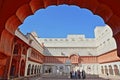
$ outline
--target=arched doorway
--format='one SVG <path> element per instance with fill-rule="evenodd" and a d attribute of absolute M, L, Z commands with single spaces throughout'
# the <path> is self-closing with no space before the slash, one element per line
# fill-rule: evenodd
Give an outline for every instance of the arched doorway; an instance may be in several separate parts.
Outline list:
<path fill-rule="evenodd" d="M 115 75 L 119 75 L 119 70 L 117 65 L 114 65 L 114 71 Z"/>
<path fill-rule="evenodd" d="M 41 66 L 39 66 L 38 71 L 39 69 L 39 73 L 41 73 Z"/>
<path fill-rule="evenodd" d="M 18 71 L 19 73 L 19 66 L 18 68 L 19 65 L 17 60 L 15 59 L 13 59 L 12 62 L 10 70 L 10 78 L 14 78 L 19 76 Z"/>
<path fill-rule="evenodd" d="M 37 72 L 37 64 L 35 67 L 34 74 L 38 73 Z"/>
<path fill-rule="evenodd" d="M 27 75 L 30 75 L 31 68 L 31 64 L 29 64 L 28 67 L 27 71 Z"/>
<path fill-rule="evenodd" d="M 14 63 L 12 66 L 11 64 L 10 76 L 13 77 L 15 76 L 15 68 L 16 70 Z"/>
<path fill-rule="evenodd" d="M 37 67 L 37 75 L 39 72 L 39 64 Z"/>
<path fill-rule="evenodd" d="M 25 70 L 25 61 L 23 59 L 21 62 L 20 72 L 20 76 L 24 76 Z"/>
<path fill-rule="evenodd" d="M 101 73 L 104 74 L 104 70 L 102 65 L 101 68 Z"/>
<path fill-rule="evenodd" d="M 32 65 L 31 74 L 34 74 L 34 65 Z"/>
<path fill-rule="evenodd" d="M 109 65 L 109 71 L 110 75 L 113 75 L 113 70 L 111 65 Z"/>
<path fill-rule="evenodd" d="M 107 76 L 108 73 L 108 69 L 106 65 L 105 67 L 105 73 Z"/>

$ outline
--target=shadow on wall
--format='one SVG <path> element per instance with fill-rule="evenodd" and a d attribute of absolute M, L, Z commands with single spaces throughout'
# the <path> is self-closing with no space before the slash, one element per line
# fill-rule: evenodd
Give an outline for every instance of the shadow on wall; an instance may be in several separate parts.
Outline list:
<path fill-rule="evenodd" d="M 45 46 L 43 52 L 43 53 L 48 56 L 53 56 Z"/>

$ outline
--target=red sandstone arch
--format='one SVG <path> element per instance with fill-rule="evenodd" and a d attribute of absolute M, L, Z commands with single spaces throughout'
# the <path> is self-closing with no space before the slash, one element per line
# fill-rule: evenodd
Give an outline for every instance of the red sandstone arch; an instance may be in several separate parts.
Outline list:
<path fill-rule="evenodd" d="M 0 40 L 0 52 L 1 52 L 5 53 L 5 49 L 6 47 L 11 48 L 11 44 L 13 40 L 14 36 L 13 36 L 15 31 L 19 25 L 23 23 L 24 19 L 28 16 L 35 13 L 36 10 L 43 8 L 45 8 L 51 5 L 58 5 L 63 4 L 74 5 L 78 6 L 82 8 L 86 8 L 90 10 L 95 14 L 99 15 L 100 16 L 104 19 L 105 23 L 109 25 L 112 29 L 114 35 L 113 35 L 117 43 L 118 56 L 120 57 L 120 10 L 119 6 L 120 0 L 108 0 L 110 1 L 104 0 L 72 0 L 0 0 L 0 32 L 1 37 Z M 3 44 L 1 44 L 5 42 L 3 41 L 8 41 L 10 38 L 10 43 Z M 10 49 L 8 52 L 11 51 Z M 6 39 L 5 37 L 6 35 Z M 8 46 L 5 46 L 6 45 Z"/>

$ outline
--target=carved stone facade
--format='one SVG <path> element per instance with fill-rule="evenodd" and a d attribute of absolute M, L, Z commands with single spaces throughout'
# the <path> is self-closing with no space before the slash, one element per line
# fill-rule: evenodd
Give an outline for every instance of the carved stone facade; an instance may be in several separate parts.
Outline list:
<path fill-rule="evenodd" d="M 99 44 L 100 48 L 99 46 L 98 51 L 97 49 L 99 55 L 97 57 L 100 61 L 98 61 L 98 63 L 100 62 L 100 66 L 102 64 L 101 68 L 103 73 L 111 72 L 110 73 L 114 76 L 119 74 L 120 67 L 119 63 L 120 51 L 120 10 L 119 5 L 120 1 L 118 0 L 108 0 L 110 1 L 104 0 L 90 0 L 92 1 L 86 0 L 11 0 L 1 0 L 0 3 L 0 46 L 0 79 L 9 79 L 10 77 L 10 73 L 13 74 L 23 76 L 24 69 L 24 63 L 23 65 L 21 62 L 25 63 L 26 60 L 25 73 L 26 74 L 27 67 L 28 68 L 28 72 L 29 74 L 29 70 L 33 72 L 32 73 L 36 71 L 37 69 L 37 75 L 41 69 L 40 65 L 44 63 L 38 64 L 35 59 L 34 63 L 33 61 L 28 61 L 28 57 L 31 53 L 31 49 L 36 50 L 37 54 L 38 52 L 42 55 L 42 59 L 44 57 L 45 59 L 45 54 L 44 56 L 42 50 L 44 49 L 38 45 L 40 44 L 36 41 L 33 41 L 21 35 L 16 37 L 15 32 L 19 25 L 23 23 L 25 18 L 32 14 L 33 14 L 39 9 L 45 8 L 51 5 L 60 5 L 62 4 L 75 5 L 82 8 L 86 8 L 92 11 L 94 15 L 95 14 L 96 14 L 102 17 L 104 20 L 106 24 L 110 25 L 111 28 L 113 32 L 113 37 L 115 38 L 117 45 L 117 51 L 115 48 L 112 52 L 112 50 L 109 50 L 113 48 L 114 47 L 108 49 L 107 47 L 112 47 L 110 46 L 104 46 L 101 43 L 106 43 L 104 41 Z M 14 46 L 16 41 L 21 44 L 23 44 L 19 46 L 20 50 L 20 51 L 13 51 L 16 50 Z M 20 64 L 13 65 L 17 68 L 15 69 L 20 68 L 17 70 L 14 70 L 14 69 L 11 64 L 12 63 L 14 63 L 15 64 L 16 62 L 21 63 Z M 16 52 L 20 53 L 17 56 L 13 54 L 13 52 L 18 53 Z M 33 44 L 37 45 L 35 48 Z M 25 51 L 23 48 L 23 45 L 25 47 Z M 113 56 L 113 57 L 110 61 L 111 56 Z M 108 39 L 108 43 L 110 40 L 111 39 Z M 27 52 L 25 55 L 26 50 L 27 48 Z M 16 57 L 18 58 L 16 61 Z M 20 67 L 21 67 L 23 68 L 22 70 Z M 64 69 L 62 68 L 60 67 L 60 69 Z M 10 72 L 13 71 L 15 71 L 15 73 L 14 72 Z M 20 73 L 16 73 L 17 71 Z M 95 65 L 91 66 L 94 67 L 94 66 Z M 67 66 L 68 68 L 70 67 L 68 66 Z M 24 50 L 23 52 L 22 49 Z M 103 54 L 105 55 L 100 55 Z M 90 68 L 93 69 L 95 68 Z"/>
<path fill-rule="evenodd" d="M 63 68 L 62 73 L 69 73 L 71 69 L 72 70 L 80 70 L 84 69 L 88 74 L 93 74 L 100 75 L 101 73 L 101 66 L 99 69 L 99 66 L 110 62 L 111 64 L 117 61 L 118 61 L 119 65 L 120 58 L 115 54 L 117 54 L 116 47 L 116 43 L 113 37 L 112 36 L 112 31 L 109 26 L 106 25 L 105 27 L 96 27 L 95 32 L 95 38 L 85 38 L 85 36 L 83 35 L 68 35 L 68 37 L 66 38 L 38 38 L 36 34 L 34 33 L 33 35 L 38 42 L 42 44 L 44 44 L 44 50 L 43 52 L 46 57 L 45 58 L 44 67 L 45 67 L 43 72 L 49 72 L 50 69 L 51 71 L 51 73 L 57 73 L 57 71 L 60 71 L 61 73 L 60 69 L 61 65 Z M 69 68 L 69 71 L 66 72 L 65 68 Z M 67 60 L 69 62 L 66 64 Z M 111 59 L 110 56 L 113 56 Z M 102 70 L 104 71 L 103 68 Z M 102 74 L 105 75 L 107 74 Z"/>
<path fill-rule="evenodd" d="M 108 71 L 111 76 L 117 76 L 119 73 L 120 59 L 117 55 L 116 44 L 114 38 L 112 38 L 112 35 L 110 30 L 108 26 L 107 26 L 100 29 L 98 26 L 95 30 L 95 34 L 97 34 L 98 30 L 100 30 L 99 33 L 102 35 L 95 35 L 97 36 L 93 39 L 86 39 L 85 36 L 81 35 L 69 35 L 68 38 L 64 39 L 52 39 L 48 40 L 46 39 L 38 38 L 36 33 L 30 33 L 25 36 L 18 30 L 16 30 L 15 37 L 13 38 L 14 42 L 12 44 L 11 49 L 5 50 L 6 51 L 6 55 L 4 55 L 0 54 L 1 55 L 0 58 L 1 63 L 0 64 L 0 76 L 2 76 L 1 79 L 12 78 L 17 78 L 23 76 L 32 76 L 41 74 L 46 73 L 55 73 L 53 74 L 60 73 L 58 74 L 66 73 L 66 74 L 70 72 L 72 70 L 80 70 L 84 69 L 87 74 L 95 74 L 101 76 L 105 76 Z M 11 51 L 12 56 L 6 56 L 10 54 L 8 51 Z M 6 44 L 11 44 L 6 41 L 5 45 Z M 10 34 L 9 36 L 12 38 L 12 37 Z"/>

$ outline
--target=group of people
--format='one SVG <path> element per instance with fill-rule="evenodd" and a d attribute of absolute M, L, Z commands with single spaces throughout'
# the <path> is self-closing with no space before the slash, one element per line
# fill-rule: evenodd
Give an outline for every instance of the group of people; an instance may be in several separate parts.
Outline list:
<path fill-rule="evenodd" d="M 70 74 L 70 78 L 73 79 L 82 79 L 80 78 L 85 79 L 86 77 L 86 75 L 84 70 L 83 69 L 81 73 L 80 70 L 76 70 L 78 71 L 71 71 Z"/>

